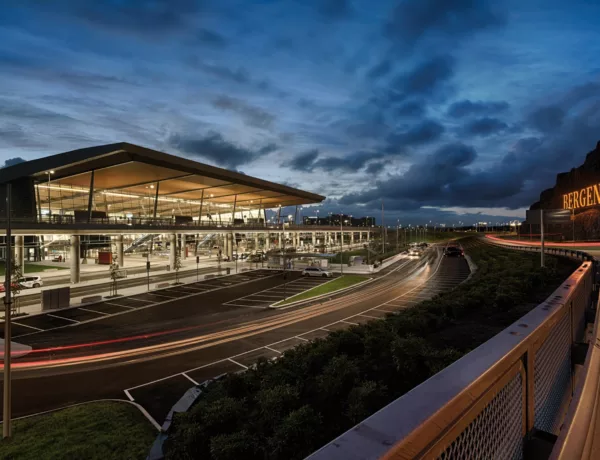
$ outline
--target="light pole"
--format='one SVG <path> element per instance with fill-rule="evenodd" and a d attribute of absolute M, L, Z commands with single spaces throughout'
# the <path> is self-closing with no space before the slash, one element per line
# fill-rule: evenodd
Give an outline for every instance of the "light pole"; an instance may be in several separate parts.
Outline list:
<path fill-rule="evenodd" d="M 11 183 L 6 183 L 6 206 L 7 220 L 6 229 L 5 282 L 5 295 L 4 299 L 5 309 L 4 338 L 4 357 L 3 414 L 3 438 L 11 438 L 11 307 L 12 299 L 11 295 L 12 287 L 11 285 L 12 277 L 11 218 Z"/>
<path fill-rule="evenodd" d="M 343 276 L 343 249 L 343 214 L 340 214 L 340 238 L 341 236 L 340 243 L 340 250 L 341 248 L 340 255 L 340 262 L 341 276 Z"/>
<path fill-rule="evenodd" d="M 51 202 L 50 185 L 51 175 L 55 173 L 54 169 L 49 171 L 47 171 L 48 178 L 47 185 L 48 206 L 48 210 L 49 220 L 51 220 L 51 214 L 52 216 L 51 207 Z"/>

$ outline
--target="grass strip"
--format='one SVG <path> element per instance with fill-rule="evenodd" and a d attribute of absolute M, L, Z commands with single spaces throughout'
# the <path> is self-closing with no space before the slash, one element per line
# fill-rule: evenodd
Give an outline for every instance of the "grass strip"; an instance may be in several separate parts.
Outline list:
<path fill-rule="evenodd" d="M 345 275 L 315 287 L 307 291 L 298 294 L 283 301 L 278 302 L 275 306 L 283 306 L 297 301 L 304 300 L 330 293 L 346 288 L 364 281 L 368 279 L 367 277 L 355 275 Z"/>
<path fill-rule="evenodd" d="M 124 402 L 96 402 L 76 406 L 36 416 L 13 421 L 13 438 L 0 441 L 0 458 L 19 460 L 54 460 L 75 459 L 100 460 L 145 459 L 157 434 L 156 430 L 136 407 Z"/>

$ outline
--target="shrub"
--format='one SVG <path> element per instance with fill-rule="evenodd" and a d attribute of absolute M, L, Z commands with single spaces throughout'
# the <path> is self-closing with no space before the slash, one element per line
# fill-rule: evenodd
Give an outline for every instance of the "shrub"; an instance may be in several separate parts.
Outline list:
<path fill-rule="evenodd" d="M 569 259 L 547 256 L 545 268 L 539 268 L 539 255 L 486 246 L 466 249 L 479 268 L 471 280 L 446 293 L 376 321 L 332 333 L 327 337 L 289 350 L 276 362 L 261 361 L 255 369 L 240 374 L 228 376 L 208 385 L 189 413 L 176 416 L 165 448 L 169 459 L 201 458 L 225 460 L 234 458 L 287 459 L 303 458 L 387 403 L 410 390 L 488 339 L 519 318 L 551 293 L 579 264 Z"/>

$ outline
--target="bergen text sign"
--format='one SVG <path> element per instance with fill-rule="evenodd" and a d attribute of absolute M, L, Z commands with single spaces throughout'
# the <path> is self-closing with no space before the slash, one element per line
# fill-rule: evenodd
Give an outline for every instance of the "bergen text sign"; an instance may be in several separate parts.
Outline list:
<path fill-rule="evenodd" d="M 563 195 L 563 209 L 577 209 L 596 205 L 600 205 L 600 183 L 595 185 L 586 187 L 578 191 L 571 192 Z"/>

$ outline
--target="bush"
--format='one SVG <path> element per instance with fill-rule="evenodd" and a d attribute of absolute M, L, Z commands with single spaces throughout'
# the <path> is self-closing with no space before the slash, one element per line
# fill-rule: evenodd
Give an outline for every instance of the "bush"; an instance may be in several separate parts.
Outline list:
<path fill-rule="evenodd" d="M 386 404 L 405 393 L 505 328 L 547 297 L 579 264 L 573 260 L 548 256 L 545 268 L 539 268 L 539 255 L 486 246 L 466 248 L 479 269 L 473 277 L 453 290 L 377 321 L 331 333 L 328 337 L 289 350 L 276 362 L 261 361 L 256 368 L 241 374 L 231 375 L 208 385 L 189 413 L 177 415 L 165 448 L 169 459 L 205 458 L 220 459 L 295 459 L 304 457 Z"/>

